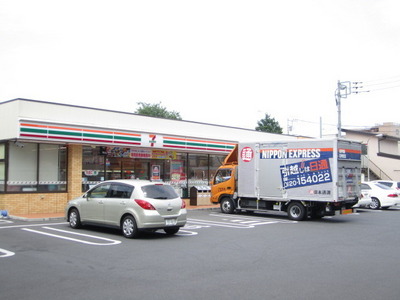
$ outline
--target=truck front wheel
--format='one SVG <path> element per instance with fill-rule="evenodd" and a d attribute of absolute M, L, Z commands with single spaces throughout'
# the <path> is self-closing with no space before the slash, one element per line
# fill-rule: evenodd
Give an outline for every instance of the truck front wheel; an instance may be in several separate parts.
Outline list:
<path fill-rule="evenodd" d="M 294 202 L 290 203 L 287 209 L 287 212 L 289 219 L 293 220 L 298 221 L 304 220 L 307 216 L 306 212 L 306 208 L 299 202 Z"/>
<path fill-rule="evenodd" d="M 234 211 L 234 206 L 233 201 L 229 198 L 223 198 L 220 203 L 220 207 L 222 212 L 228 214 L 232 214 Z"/>

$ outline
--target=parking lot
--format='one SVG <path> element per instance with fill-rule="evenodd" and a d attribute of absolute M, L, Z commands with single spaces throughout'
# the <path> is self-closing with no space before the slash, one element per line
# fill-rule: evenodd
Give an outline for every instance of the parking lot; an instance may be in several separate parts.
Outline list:
<path fill-rule="evenodd" d="M 215 298 L 226 299 L 397 299 L 400 293 L 398 272 L 400 241 L 398 230 L 400 223 L 400 209 L 380 211 L 361 209 L 354 215 L 324 218 L 318 221 L 297 222 L 288 220 L 285 214 L 222 214 L 217 210 L 189 211 L 187 225 L 175 236 L 168 236 L 161 231 L 143 235 L 135 240 L 125 239 L 118 230 L 90 227 L 79 230 L 72 230 L 65 221 L 28 222 L 0 219 L 0 280 L 3 299 L 65 299 L 73 297 L 79 299 L 193 299 Z"/>

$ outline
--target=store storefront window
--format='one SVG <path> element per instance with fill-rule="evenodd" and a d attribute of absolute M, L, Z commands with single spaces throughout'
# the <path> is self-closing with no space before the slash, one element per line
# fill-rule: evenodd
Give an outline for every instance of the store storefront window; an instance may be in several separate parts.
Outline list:
<path fill-rule="evenodd" d="M 187 174 L 187 153 L 176 153 L 176 155 L 173 159 L 169 160 L 166 166 L 165 177 L 165 181 L 172 185 L 180 196 L 185 198 L 188 197 Z"/>
<path fill-rule="evenodd" d="M 151 175 L 150 174 L 150 160 L 146 159 L 140 159 L 120 157 L 107 157 L 106 160 L 107 171 L 106 172 L 106 180 L 121 179 L 136 179 L 149 180 Z"/>
<path fill-rule="evenodd" d="M 210 175 L 209 173 L 209 181 L 213 179 L 216 173 L 218 168 L 222 165 L 226 156 L 227 155 L 210 155 L 209 166 L 210 170 L 209 168 Z"/>
<path fill-rule="evenodd" d="M 83 148 L 82 161 L 82 190 L 85 191 L 96 184 L 105 180 L 105 153 L 104 147 L 100 147 L 84 146 Z"/>
<path fill-rule="evenodd" d="M 192 187 L 197 187 L 201 189 L 208 190 L 209 188 L 210 181 L 214 175 L 217 169 L 222 163 L 226 155 L 215 155 L 193 154 L 189 154 L 189 171 L 188 186 L 189 192 Z"/>
<path fill-rule="evenodd" d="M 202 185 L 208 185 L 208 174 L 209 170 L 208 165 L 208 155 L 196 154 L 189 154 L 189 189 L 191 186 Z"/>
<path fill-rule="evenodd" d="M 49 192 L 58 191 L 66 191 L 67 171 L 66 151 L 66 147 L 57 145 L 49 144 L 39 144 L 39 148 L 38 167 L 39 171 L 38 178 L 39 176 L 38 189 L 40 191 L 45 191 Z"/>
<path fill-rule="evenodd" d="M 9 148 L 8 171 L 8 178 L 6 188 L 6 192 L 45 192 L 66 191 L 66 150 L 64 146 L 48 144 L 25 143 L 19 142 L 9 142 Z"/>
<path fill-rule="evenodd" d="M 160 150 L 161 149 L 147 149 L 124 147 L 93 147 L 85 146 L 83 149 L 83 191 L 87 191 L 92 186 L 104 180 L 125 179 L 136 179 L 158 181 L 166 182 L 172 185 L 181 197 L 189 197 L 190 188 L 194 186 L 208 186 L 211 179 L 223 161 L 226 155 L 190 154 L 181 152 Z"/>

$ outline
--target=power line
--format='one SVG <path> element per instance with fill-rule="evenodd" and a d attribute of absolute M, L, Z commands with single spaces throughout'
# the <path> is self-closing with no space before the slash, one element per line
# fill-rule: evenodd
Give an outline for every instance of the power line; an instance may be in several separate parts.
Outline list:
<path fill-rule="evenodd" d="M 350 93 L 355 94 L 370 92 L 372 92 L 389 89 L 398 88 L 400 87 L 400 76 L 394 76 L 389 78 L 366 81 L 359 81 L 351 82 L 349 87 L 350 91 Z"/>
<path fill-rule="evenodd" d="M 398 76 L 393 76 L 384 78 L 371 80 L 363 81 L 364 83 L 369 84 L 375 82 L 386 81 L 391 80 L 397 78 L 399 78 L 400 81 L 400 75 L 396 75 Z"/>
<path fill-rule="evenodd" d="M 380 80 L 375 80 L 375 82 L 383 81 L 379 83 L 369 83 L 374 81 L 365 82 L 357 81 L 349 82 L 351 81 L 342 81 L 338 80 L 337 87 L 335 91 L 335 99 L 337 108 L 338 116 L 338 121 L 337 125 L 338 133 L 338 137 L 341 137 L 341 131 L 342 126 L 341 121 L 341 99 L 347 98 L 348 95 L 354 94 L 374 92 L 376 91 L 396 88 L 400 87 L 400 84 L 396 85 L 390 85 L 400 81 L 400 76 L 397 76 L 389 78 Z M 373 88 L 375 86 L 381 86 L 383 87 Z M 392 79 L 399 78 L 397 81 Z M 383 86 L 388 84 L 390 86 Z"/>
<path fill-rule="evenodd" d="M 304 123 L 315 124 L 319 125 L 321 124 L 320 122 L 312 121 L 297 119 L 291 119 L 287 121 L 289 121 L 293 123 L 295 121 L 303 122 Z M 342 126 L 349 127 L 357 127 L 364 128 L 369 127 L 371 126 L 361 125 L 351 125 L 345 124 Z M 337 125 L 338 124 L 322 123 L 323 126 L 329 126 L 336 127 Z"/>
<path fill-rule="evenodd" d="M 368 84 L 368 83 L 364 82 L 364 84 L 366 83 L 367 86 L 373 86 L 380 85 L 389 84 L 393 83 L 400 82 L 400 78 L 399 80 L 389 81 L 377 83 Z"/>

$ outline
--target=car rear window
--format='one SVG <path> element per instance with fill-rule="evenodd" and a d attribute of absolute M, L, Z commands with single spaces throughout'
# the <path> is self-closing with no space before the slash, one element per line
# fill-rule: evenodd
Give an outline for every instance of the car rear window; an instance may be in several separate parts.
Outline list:
<path fill-rule="evenodd" d="M 391 185 L 391 183 L 389 182 L 384 182 L 380 181 L 377 183 L 390 187 Z"/>
<path fill-rule="evenodd" d="M 380 183 L 376 183 L 375 185 L 380 188 L 382 189 L 389 190 L 392 189 L 386 185 Z"/>
<path fill-rule="evenodd" d="M 179 197 L 175 191 L 172 187 L 173 186 L 165 185 L 148 185 L 142 187 L 142 190 L 146 198 L 161 199 L 174 199 Z"/>

